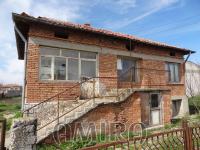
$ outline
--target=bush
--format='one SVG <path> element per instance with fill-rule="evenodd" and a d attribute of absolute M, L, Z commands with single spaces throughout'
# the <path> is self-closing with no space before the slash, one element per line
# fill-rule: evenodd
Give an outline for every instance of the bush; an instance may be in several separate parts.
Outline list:
<path fill-rule="evenodd" d="M 192 114 L 199 113 L 200 107 L 200 96 L 194 96 L 188 99 L 189 103 L 189 108 L 190 114 Z"/>

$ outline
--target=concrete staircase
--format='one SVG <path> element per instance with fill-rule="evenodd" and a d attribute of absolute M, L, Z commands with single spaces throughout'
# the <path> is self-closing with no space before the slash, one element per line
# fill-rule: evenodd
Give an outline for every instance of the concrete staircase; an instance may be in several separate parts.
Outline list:
<path fill-rule="evenodd" d="M 45 121 L 45 116 L 44 114 L 44 119 L 41 119 L 40 126 L 45 125 L 45 127 L 38 129 L 37 134 L 37 141 L 38 143 L 53 133 L 60 130 L 61 125 L 62 127 L 70 123 L 71 123 L 85 114 L 91 110 L 96 108 L 97 106 L 101 104 L 118 103 L 123 101 L 127 99 L 134 91 L 133 89 L 129 88 L 126 89 L 120 89 L 119 93 L 117 97 L 115 96 L 106 97 L 107 96 L 116 94 L 116 90 L 109 91 L 106 95 L 105 97 L 97 98 L 86 99 L 84 100 L 79 100 L 71 102 L 71 104 L 67 103 L 67 105 L 65 104 L 64 103 L 62 107 L 60 107 L 59 121 L 59 125 L 58 126 L 58 121 L 57 119 L 47 124 Z M 44 110 L 41 111 L 37 113 L 40 113 L 46 111 Z M 40 115 L 37 116 L 41 116 L 41 114 Z"/>

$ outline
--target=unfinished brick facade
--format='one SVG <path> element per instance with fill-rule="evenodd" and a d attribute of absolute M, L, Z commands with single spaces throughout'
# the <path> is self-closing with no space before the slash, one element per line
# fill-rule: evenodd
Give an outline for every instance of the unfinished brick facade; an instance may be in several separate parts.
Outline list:
<path fill-rule="evenodd" d="M 74 133 L 76 123 L 80 122 L 88 126 L 91 122 L 96 124 L 97 130 L 100 131 L 100 123 L 102 120 L 107 123 L 123 123 L 128 126 L 133 123 L 137 123 L 141 122 L 149 124 L 151 120 L 149 116 L 150 111 L 149 109 L 150 105 L 149 100 L 152 93 L 159 93 L 161 96 L 161 120 L 160 124 L 169 123 L 172 116 L 172 99 L 179 99 L 185 96 L 185 72 L 184 55 L 186 54 L 179 50 L 175 51 L 172 49 L 160 46 L 154 46 L 137 42 L 134 43 L 134 50 L 128 50 L 127 45 L 131 42 L 127 39 L 121 39 L 117 37 L 113 37 L 86 31 L 87 30 L 70 29 L 66 29 L 68 36 L 66 39 L 55 37 L 55 31 L 58 27 L 39 24 L 33 24 L 35 23 L 29 25 L 29 29 L 27 31 L 28 46 L 27 51 L 26 80 L 25 93 L 25 103 L 28 104 L 40 103 L 57 94 L 65 89 L 69 89 L 77 84 L 77 82 L 61 81 L 52 80 L 46 81 L 40 79 L 40 50 L 41 46 L 45 46 L 54 47 L 52 43 L 54 42 L 62 43 L 54 46 L 62 49 L 62 44 L 65 45 L 71 44 L 84 49 L 84 46 L 89 47 L 97 53 L 97 71 L 99 81 L 111 89 L 115 89 L 117 85 L 121 88 L 131 88 L 137 90 L 126 100 L 116 104 L 103 104 L 83 115 L 82 117 L 70 124 Z M 137 81 L 133 82 L 121 82 L 119 86 L 117 77 L 118 75 L 117 63 L 119 56 L 134 58 L 137 62 Z M 171 61 L 179 64 L 179 77 L 180 81 L 177 83 L 169 83 L 169 74 L 166 68 L 166 64 Z M 59 98 L 64 101 L 75 99 L 75 97 L 81 95 L 80 87 L 77 86 L 77 88 L 73 88 L 72 95 L 68 92 L 59 95 Z M 43 141 L 48 142 L 53 141 L 50 136 Z M 46 41 L 46 43 L 36 43 L 37 40 Z M 102 77 L 112 77 L 116 79 L 105 79 Z M 118 128 L 112 127 L 113 134 Z M 175 53 L 175 55 L 170 55 L 171 51 Z M 60 131 L 60 136 L 64 132 Z"/>
<path fill-rule="evenodd" d="M 40 58 L 39 49 L 39 45 L 34 45 L 30 42 L 28 45 L 28 50 L 27 73 L 27 97 L 26 95 L 27 102 L 31 102 L 35 103 L 40 102 L 44 100 L 48 97 L 53 96 L 64 88 L 68 88 L 74 85 L 75 83 L 68 82 L 50 81 L 45 82 L 39 79 L 39 66 Z M 140 81 L 137 83 L 131 83 L 137 88 L 144 87 L 172 89 L 172 95 L 185 95 L 184 76 L 184 63 L 180 64 L 181 66 L 180 72 L 180 76 L 181 81 L 176 84 L 171 84 L 167 82 L 168 78 L 167 77 L 167 73 L 164 71 L 155 71 L 158 70 L 165 70 L 165 66 L 166 62 L 164 61 L 150 60 L 141 60 L 141 58 L 138 62 L 140 68 L 150 68 L 153 70 L 148 70 L 142 69 L 139 71 Z M 81 33 L 76 33 L 72 32 L 74 33 L 70 33 L 69 39 L 65 40 L 66 41 L 74 42 L 83 44 L 92 45 L 120 50 L 127 51 L 125 43 L 115 42 L 109 39 L 101 41 L 97 37 Z M 109 54 L 99 54 L 99 77 L 117 77 L 117 55 Z M 53 31 L 49 29 L 44 27 L 45 28 L 34 26 L 30 28 L 29 37 L 37 37 L 49 39 L 60 40 L 64 39 L 55 38 Z M 172 57 L 172 58 L 176 57 L 179 59 L 183 59 L 182 55 L 178 53 L 175 57 L 169 56 L 169 51 L 162 49 L 154 50 L 156 49 L 139 46 L 135 48 L 134 52 L 154 55 L 161 56 Z"/>

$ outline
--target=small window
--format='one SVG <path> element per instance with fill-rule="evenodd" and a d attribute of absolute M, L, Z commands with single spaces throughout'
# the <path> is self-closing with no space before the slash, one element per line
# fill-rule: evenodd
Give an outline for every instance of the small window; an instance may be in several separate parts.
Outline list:
<path fill-rule="evenodd" d="M 158 108 L 160 106 L 159 101 L 159 95 L 157 94 L 151 94 L 151 108 Z"/>
<path fill-rule="evenodd" d="M 180 81 L 179 76 L 179 64 L 177 63 L 168 63 L 168 72 L 169 82 L 179 82 Z"/>
<path fill-rule="evenodd" d="M 170 56 L 175 56 L 176 55 L 175 52 L 170 52 Z"/>
<path fill-rule="evenodd" d="M 54 34 L 55 37 L 59 38 L 68 39 L 69 36 L 67 32 L 63 31 L 56 31 Z"/>
<path fill-rule="evenodd" d="M 172 103 L 172 117 L 175 117 L 179 115 L 181 104 L 182 100 L 180 99 L 176 100 L 173 100 Z"/>
<path fill-rule="evenodd" d="M 65 80 L 66 78 L 66 59 L 64 58 L 57 57 L 55 58 L 54 69 L 54 80 Z"/>
<path fill-rule="evenodd" d="M 41 59 L 41 63 L 40 74 L 40 78 L 45 80 L 49 80 L 52 79 L 52 72 L 51 74 L 52 70 L 52 57 L 50 57 L 42 56 Z"/>

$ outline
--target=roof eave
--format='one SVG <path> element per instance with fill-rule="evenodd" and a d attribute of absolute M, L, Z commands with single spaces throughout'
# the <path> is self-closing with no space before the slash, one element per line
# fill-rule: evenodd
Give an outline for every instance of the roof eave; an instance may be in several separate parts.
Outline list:
<path fill-rule="evenodd" d="M 38 18 L 35 18 L 31 16 L 23 16 L 19 14 L 13 13 L 12 14 L 14 23 L 17 20 L 26 21 L 26 23 L 40 23 L 45 25 L 57 27 L 68 28 L 78 30 L 89 32 L 95 33 L 96 34 L 103 35 L 116 38 L 128 40 L 131 40 L 135 42 L 141 43 L 147 45 L 158 47 L 165 48 L 181 52 L 185 55 L 190 54 L 192 54 L 196 52 L 191 50 L 190 49 L 186 49 L 182 48 L 174 47 L 166 45 L 158 45 L 150 43 L 142 42 L 140 40 L 128 38 L 127 37 L 123 37 L 114 35 L 110 35 L 103 33 L 98 32 L 80 28 L 73 27 L 71 26 L 67 26 L 60 24 L 51 23 L 42 19 Z M 19 56 L 19 59 L 23 59 L 23 57 L 21 56 Z M 19 48 L 18 51 L 20 50 Z"/>

